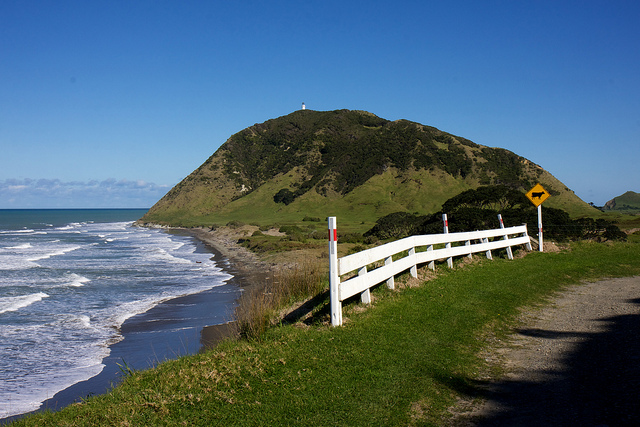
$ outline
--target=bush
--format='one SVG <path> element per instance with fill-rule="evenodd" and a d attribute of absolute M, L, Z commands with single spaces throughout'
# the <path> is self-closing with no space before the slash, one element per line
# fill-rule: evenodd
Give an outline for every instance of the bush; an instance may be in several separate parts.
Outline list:
<path fill-rule="evenodd" d="M 396 212 L 387 215 L 377 220 L 375 226 L 363 235 L 365 238 L 371 236 L 379 239 L 400 238 L 415 234 L 416 234 L 421 223 L 424 221 L 425 217 L 419 216 L 405 212 Z"/>
<path fill-rule="evenodd" d="M 442 214 L 447 213 L 449 224 L 449 232 L 459 232 L 498 228 L 500 225 L 497 217 L 500 212 L 506 227 L 527 223 L 529 235 L 537 236 L 537 210 L 526 198 L 523 193 L 506 186 L 486 186 L 473 190 L 468 190 L 453 197 L 443 204 L 443 210 L 429 216 L 420 216 L 404 212 L 393 213 L 379 219 L 374 227 L 365 233 L 364 237 L 375 237 L 381 239 L 397 239 L 416 234 L 435 234 L 443 232 Z M 542 214 L 545 237 L 560 241 L 584 239 L 606 240 L 626 240 L 626 234 L 612 223 L 602 219 L 584 218 L 573 220 L 566 211 L 554 208 L 547 208 L 542 206 Z"/>
<path fill-rule="evenodd" d="M 295 225 L 285 225 L 279 227 L 279 231 L 288 235 L 295 234 L 301 234 L 303 233 L 303 229 Z"/>
<path fill-rule="evenodd" d="M 239 228 L 245 225 L 247 225 L 246 224 L 240 221 L 234 220 L 230 221 L 226 224 L 229 228 L 230 228 L 234 229 Z"/>
<path fill-rule="evenodd" d="M 286 205 L 290 204 L 291 203 L 295 200 L 295 194 L 288 189 L 284 188 L 280 190 L 274 195 L 273 199 L 275 203 L 282 203 Z"/>
<path fill-rule="evenodd" d="M 615 225 L 611 224 L 610 225 L 606 227 L 604 234 L 603 232 L 603 237 L 609 240 L 615 240 L 626 241 L 628 236 Z"/>
<path fill-rule="evenodd" d="M 303 234 L 296 232 L 292 232 L 294 233 L 287 234 L 287 239 L 290 241 L 296 242 L 300 242 L 304 243 L 306 242 L 306 238 Z"/>
<path fill-rule="evenodd" d="M 364 241 L 364 237 L 362 234 L 356 233 L 346 233 L 343 235 L 339 235 L 337 240 L 341 243 L 363 243 Z M 325 238 L 327 238 L 326 233 L 325 234 Z"/>
<path fill-rule="evenodd" d="M 357 244 L 348 251 L 348 254 L 352 254 L 360 252 L 366 250 L 367 248 L 366 246 L 359 244 Z"/>

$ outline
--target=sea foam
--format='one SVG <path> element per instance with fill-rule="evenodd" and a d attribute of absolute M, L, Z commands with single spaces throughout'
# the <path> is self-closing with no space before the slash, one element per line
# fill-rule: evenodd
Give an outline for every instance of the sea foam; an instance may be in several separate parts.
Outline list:
<path fill-rule="evenodd" d="M 21 229 L 19 230 L 4 230 L 0 231 L 0 234 L 7 234 L 26 233 L 33 233 L 36 231 L 32 229 Z"/>
<path fill-rule="evenodd" d="M 41 292 L 21 296 L 11 297 L 0 297 L 0 314 L 7 312 L 13 311 L 17 311 L 43 299 L 49 297 L 49 294 Z"/>
<path fill-rule="evenodd" d="M 229 277 L 211 259 L 211 254 L 198 252 L 190 237 L 170 235 L 158 230 L 131 228 L 131 222 L 105 223 L 71 222 L 66 226 L 49 226 L 45 235 L 35 235 L 41 232 L 37 226 L 18 231 L 3 230 L 0 252 L 0 293 L 0 345 L 0 371 L 7 375 L 0 378 L 0 418 L 36 409 L 38 403 L 74 383 L 90 378 L 101 371 L 103 359 L 110 353 L 109 346 L 123 339 L 120 328 L 126 320 L 170 299 L 223 285 Z"/>
<path fill-rule="evenodd" d="M 77 245 L 69 245 L 65 246 L 58 247 L 54 249 L 51 249 L 43 253 L 36 254 L 28 258 L 27 257 L 27 261 L 33 262 L 46 259 L 57 256 L 60 256 L 79 249 L 83 246 Z"/>
<path fill-rule="evenodd" d="M 84 284 L 89 282 L 91 281 L 90 279 L 75 273 L 70 273 L 64 277 L 65 282 L 62 286 L 76 287 L 80 287 L 84 286 Z"/>
<path fill-rule="evenodd" d="M 26 244 L 15 245 L 17 246 L 11 246 L 3 248 L 2 249 L 10 250 L 14 250 L 27 249 L 31 248 L 33 246 L 29 243 L 24 243 Z"/>

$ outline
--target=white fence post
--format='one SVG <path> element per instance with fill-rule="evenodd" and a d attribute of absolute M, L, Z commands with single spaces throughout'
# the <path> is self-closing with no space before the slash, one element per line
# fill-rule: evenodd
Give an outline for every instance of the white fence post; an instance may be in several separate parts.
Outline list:
<path fill-rule="evenodd" d="M 486 253 L 486 255 L 487 259 L 492 260 L 492 255 L 491 250 L 487 250 Z M 489 243 L 489 239 L 486 237 L 482 239 L 483 244 L 484 243 Z"/>
<path fill-rule="evenodd" d="M 448 226 L 448 222 L 447 215 L 446 213 L 442 215 L 442 217 L 444 225 L 444 233 L 447 234 L 449 233 Z M 453 268 L 453 257 L 449 257 L 448 259 L 447 257 L 447 263 L 449 268 Z M 445 248 L 449 249 L 451 248 L 451 244 L 452 243 L 448 242 L 445 244 Z"/>
<path fill-rule="evenodd" d="M 370 304 L 371 302 L 370 288 L 366 288 L 360 295 L 361 295 L 361 302 L 364 304 Z M 368 267 L 364 266 L 358 270 L 358 276 L 363 276 L 367 274 L 367 268 Z"/>
<path fill-rule="evenodd" d="M 388 289 L 392 289 L 391 290 L 395 289 L 395 285 L 394 276 L 392 276 L 386 281 Z M 385 266 L 391 265 L 393 261 L 392 256 L 388 256 L 390 257 L 385 258 Z"/>
<path fill-rule="evenodd" d="M 435 271 L 435 261 L 430 261 L 427 267 L 433 271 Z M 427 251 L 433 251 L 433 245 L 428 245 L 427 247 Z"/>
<path fill-rule="evenodd" d="M 532 251 L 532 246 L 530 241 L 526 243 L 525 246 L 528 251 Z M 525 228 L 524 235 L 528 237 L 529 237 L 527 229 L 527 223 L 523 224 Z"/>
<path fill-rule="evenodd" d="M 414 264 L 410 269 L 410 273 L 412 277 L 417 278 L 417 265 Z M 415 248 L 416 247 L 411 247 L 408 251 L 408 255 L 411 257 L 415 256 L 416 251 Z"/>
<path fill-rule="evenodd" d="M 512 260 L 513 259 L 513 255 L 512 250 L 510 246 L 507 246 L 506 249 L 508 255 L 508 259 Z M 501 214 L 498 214 L 498 218 L 500 223 L 500 228 L 503 229 L 505 228 Z M 508 240 L 508 236 L 506 233 L 504 236 L 504 240 Z"/>
<path fill-rule="evenodd" d="M 329 248 L 330 288 L 330 299 L 331 321 L 332 326 L 337 326 L 342 325 L 342 304 L 340 298 L 339 291 L 340 279 L 338 271 L 337 238 L 337 232 L 336 217 L 328 217 Z"/>

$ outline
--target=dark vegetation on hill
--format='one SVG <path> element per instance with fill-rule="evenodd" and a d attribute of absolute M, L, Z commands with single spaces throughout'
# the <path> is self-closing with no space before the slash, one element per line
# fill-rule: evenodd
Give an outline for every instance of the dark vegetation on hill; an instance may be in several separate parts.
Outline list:
<path fill-rule="evenodd" d="M 466 177 L 476 169 L 482 184 L 498 183 L 522 188 L 533 186 L 535 182 L 523 179 L 523 159 L 510 151 L 482 147 L 466 139 L 454 136 L 434 128 L 405 120 L 389 121 L 366 112 L 345 110 L 322 112 L 314 112 L 306 110 L 292 113 L 287 116 L 255 125 L 236 134 L 221 148 L 227 173 L 235 178 L 238 184 L 252 191 L 279 174 L 285 174 L 297 167 L 305 167 L 305 179 L 292 189 L 284 188 L 274 195 L 274 201 L 288 204 L 314 187 L 321 195 L 333 190 L 343 195 L 352 191 L 375 175 L 384 173 L 390 166 L 402 171 L 412 168 L 428 170 L 438 168 L 453 176 Z M 477 157 L 470 157 L 464 147 L 479 149 Z"/>
<path fill-rule="evenodd" d="M 537 236 L 537 210 L 525 195 L 506 186 L 484 186 L 474 190 L 468 190 L 450 199 L 443 204 L 442 210 L 430 215 L 417 215 L 404 212 L 393 213 L 379 219 L 374 227 L 365 233 L 364 237 L 372 236 L 381 239 L 400 238 L 412 235 L 443 233 L 442 214 L 447 213 L 450 232 L 481 230 L 499 227 L 498 214 L 502 215 L 505 226 L 527 224 L 529 235 Z M 555 208 L 546 208 L 542 206 L 543 229 L 546 237 L 560 241 L 585 239 L 602 240 L 626 240 L 626 234 L 611 222 L 604 219 L 584 218 L 572 219 L 566 211 Z"/>
<path fill-rule="evenodd" d="M 184 226 L 209 226 L 235 220 L 262 225 L 278 223 L 298 223 L 303 216 L 319 217 L 336 216 L 352 230 L 361 232 L 371 227 L 377 219 L 393 212 L 403 211 L 430 214 L 440 209 L 446 200 L 466 190 L 489 185 L 502 185 L 523 193 L 539 182 L 552 196 L 545 206 L 565 209 L 574 217 L 598 213 L 543 168 L 508 150 L 484 146 L 426 125 L 406 120 L 389 121 L 367 112 L 346 110 L 326 111 L 301 110 L 247 128 L 233 135 L 208 159 L 153 206 L 140 222 Z"/>

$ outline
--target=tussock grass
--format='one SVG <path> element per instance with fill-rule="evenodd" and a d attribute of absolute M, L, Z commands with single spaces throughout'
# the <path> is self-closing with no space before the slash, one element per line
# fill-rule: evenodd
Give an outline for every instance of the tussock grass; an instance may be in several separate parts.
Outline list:
<path fill-rule="evenodd" d="M 373 307 L 360 310 L 357 302 L 345 304 L 346 321 L 344 327 L 332 328 L 321 322 L 302 328 L 285 322 L 265 330 L 260 340 L 226 341 L 211 351 L 166 362 L 151 370 L 134 373 L 108 394 L 93 397 L 54 414 L 37 414 L 16 422 L 16 426 L 68 426 L 199 425 L 203 426 L 318 425 L 362 426 L 369 425 L 447 425 L 449 409 L 461 395 L 471 400 L 482 393 L 477 387 L 477 377 L 488 370 L 487 362 L 478 355 L 487 346 L 484 336 L 507 331 L 515 325 L 521 308 L 542 303 L 557 291 L 583 281 L 640 274 L 640 245 L 629 243 L 602 244 L 576 243 L 558 253 L 534 253 L 515 260 L 477 258 L 474 262 L 458 262 L 452 271 L 440 266 L 438 276 L 417 286 L 412 285 L 393 292 L 382 285 L 373 291 Z M 295 292 L 282 299 L 295 299 Z"/>
<path fill-rule="evenodd" d="M 240 300 L 235 312 L 241 335 L 250 339 L 259 339 L 269 327 L 281 321 L 283 316 L 282 310 L 296 302 L 308 299 L 328 289 L 328 274 L 327 267 L 318 260 L 306 260 L 299 264 L 292 266 L 278 268 L 263 284 L 252 287 L 245 291 Z"/>

